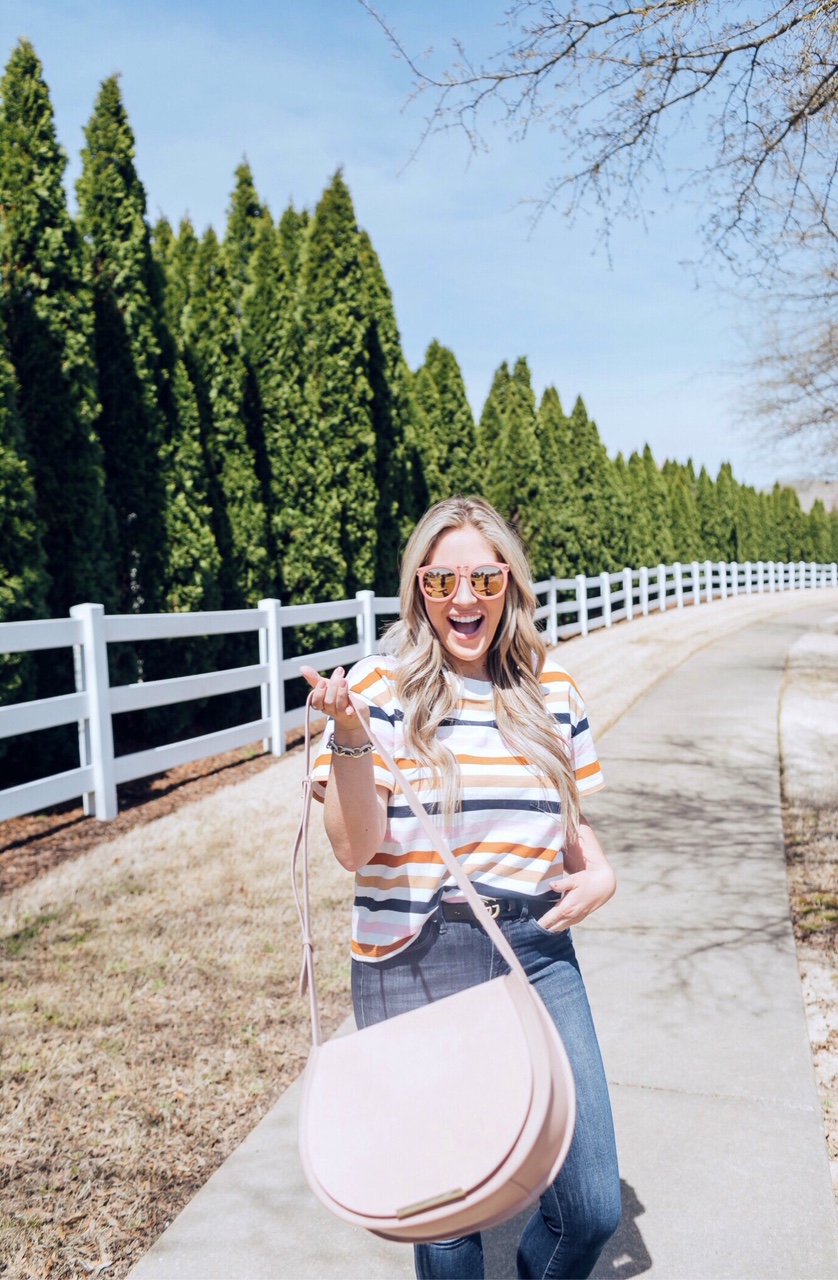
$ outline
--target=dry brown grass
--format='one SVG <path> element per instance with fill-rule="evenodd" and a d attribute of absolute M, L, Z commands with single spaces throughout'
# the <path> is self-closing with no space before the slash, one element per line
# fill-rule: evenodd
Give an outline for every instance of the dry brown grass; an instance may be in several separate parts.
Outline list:
<path fill-rule="evenodd" d="M 248 781 L 108 842 L 0 901 L 0 1104 L 4 1116 L 1 1164 L 0 1269 L 5 1276 L 123 1276 L 194 1192 L 237 1145 L 300 1070 L 308 1050 L 308 1006 L 296 997 L 300 939 L 289 887 L 290 837 L 299 807 L 301 758 L 296 753 Z M 327 1032 L 349 1012 L 347 938 L 350 880 L 337 866 L 315 824 L 318 968 Z"/>

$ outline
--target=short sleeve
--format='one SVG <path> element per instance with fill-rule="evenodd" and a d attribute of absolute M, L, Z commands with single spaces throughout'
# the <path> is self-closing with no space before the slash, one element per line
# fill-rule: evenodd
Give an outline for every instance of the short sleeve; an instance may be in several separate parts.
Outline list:
<path fill-rule="evenodd" d="M 585 703 L 578 688 L 570 675 L 555 662 L 548 660 L 539 678 L 548 708 L 555 718 L 567 745 L 580 797 L 590 794 L 604 786 L 604 781 L 588 719 Z"/>
<path fill-rule="evenodd" d="M 393 755 L 397 751 L 396 732 L 401 719 L 392 689 L 390 673 L 378 658 L 365 658 L 348 672 L 349 688 L 369 706 L 372 729 L 385 748 Z M 313 784 L 312 793 L 317 800 L 323 801 L 331 770 L 332 754 L 327 745 L 334 730 L 334 722 L 328 719 L 311 774 Z M 396 782 L 379 753 L 373 751 L 374 782 L 391 792 L 396 789 Z"/>
<path fill-rule="evenodd" d="M 588 719 L 585 703 L 575 684 L 570 681 L 568 696 L 570 716 L 570 738 L 571 760 L 580 797 L 600 790 L 604 785 L 604 780 Z"/>

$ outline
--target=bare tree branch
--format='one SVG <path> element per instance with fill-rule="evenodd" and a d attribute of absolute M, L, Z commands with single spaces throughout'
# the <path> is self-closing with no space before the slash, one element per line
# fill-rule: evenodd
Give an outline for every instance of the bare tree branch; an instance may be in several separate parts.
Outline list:
<path fill-rule="evenodd" d="M 567 0 L 513 0 L 504 17 L 502 48 L 477 64 L 458 43 L 451 63 L 435 70 L 431 53 L 414 58 L 372 0 L 359 0 L 379 25 L 412 77 L 411 97 L 429 104 L 419 146 L 438 130 L 460 129 L 473 149 L 485 148 L 489 131 L 499 127 L 518 138 L 537 127 L 549 130 L 555 142 L 555 165 L 531 203 L 533 219 L 554 208 L 571 217 L 592 204 L 608 229 L 620 214 L 643 212 L 651 175 L 664 172 L 672 137 L 701 113 L 703 150 L 679 189 L 696 192 L 705 212 L 703 229 L 707 246 L 748 290 L 776 304 L 753 367 L 758 385 L 748 409 L 778 437 L 804 438 L 838 457 L 838 224 L 834 207 L 838 166 L 838 0 L 756 0 L 748 5 L 727 0 Z"/>

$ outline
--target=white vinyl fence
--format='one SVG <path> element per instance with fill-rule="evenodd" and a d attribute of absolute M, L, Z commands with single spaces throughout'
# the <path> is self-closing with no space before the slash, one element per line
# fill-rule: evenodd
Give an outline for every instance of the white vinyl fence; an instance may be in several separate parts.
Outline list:
<path fill-rule="evenodd" d="M 277 599 L 261 600 L 257 609 L 205 613 L 105 615 L 102 604 L 82 604 L 71 608 L 70 618 L 0 624 L 0 654 L 73 647 L 75 693 L 0 707 L 0 740 L 70 723 L 78 723 L 80 765 L 69 771 L 0 790 L 0 821 L 82 797 L 86 812 L 104 820 L 117 816 L 117 785 L 262 740 L 265 748 L 278 756 L 285 751 L 287 733 L 303 725 L 304 708 L 285 711 L 285 681 L 297 677 L 304 663 L 325 671 L 377 652 L 377 616 L 398 614 L 398 597 L 376 597 L 372 591 L 360 591 L 353 600 L 284 607 Z M 549 643 L 658 610 L 695 606 L 736 595 L 838 586 L 838 566 L 809 563 L 713 563 L 706 561 L 566 579 L 551 578 L 533 585 L 541 603 L 535 617 L 543 623 Z M 108 671 L 107 644 L 254 632 L 259 636 L 259 663 L 202 674 L 110 687 Z M 261 690 L 261 718 L 220 731 L 117 757 L 114 753 L 112 716 L 257 687 Z M 283 658 L 283 632 L 291 627 L 356 618 L 357 642 L 292 658 Z"/>

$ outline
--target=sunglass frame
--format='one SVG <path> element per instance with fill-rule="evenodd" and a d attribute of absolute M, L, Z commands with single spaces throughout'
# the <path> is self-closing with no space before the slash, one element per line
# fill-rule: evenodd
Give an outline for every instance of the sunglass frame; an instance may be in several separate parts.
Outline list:
<path fill-rule="evenodd" d="M 441 564 L 424 565 L 417 570 L 417 577 L 420 589 L 424 597 L 433 602 L 444 602 L 452 599 L 457 595 L 461 580 L 465 577 L 475 598 L 483 600 L 491 600 L 501 598 L 508 588 L 510 565 L 500 562 L 483 562 L 472 566 L 456 566 Z M 430 594 L 424 587 L 423 575 L 432 570 L 454 573 L 456 579 L 455 586 L 449 594 L 443 596 Z M 503 577 L 503 584 L 500 591 L 494 594 L 484 594 L 476 590 L 472 581 L 473 575 L 484 569 L 501 570 Z"/>

